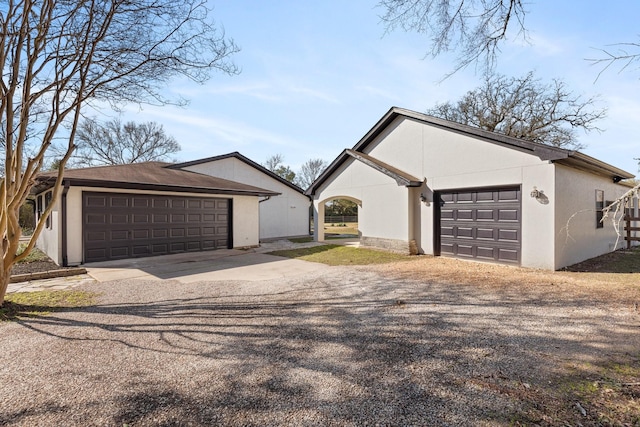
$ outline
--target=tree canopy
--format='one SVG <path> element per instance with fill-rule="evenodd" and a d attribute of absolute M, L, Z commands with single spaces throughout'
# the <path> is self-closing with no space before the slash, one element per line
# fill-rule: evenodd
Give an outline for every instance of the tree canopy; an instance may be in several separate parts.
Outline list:
<path fill-rule="evenodd" d="M 468 92 L 458 101 L 438 104 L 426 112 L 431 115 L 464 124 L 530 141 L 574 149 L 585 148 L 578 142 L 576 131 L 580 129 L 585 131 L 598 130 L 595 123 L 606 116 L 606 110 L 595 108 L 595 98 L 585 99 L 569 91 L 563 81 L 557 79 L 548 84 L 544 84 L 531 72 L 521 77 L 512 77 L 496 74 L 486 76 L 482 86 Z"/>

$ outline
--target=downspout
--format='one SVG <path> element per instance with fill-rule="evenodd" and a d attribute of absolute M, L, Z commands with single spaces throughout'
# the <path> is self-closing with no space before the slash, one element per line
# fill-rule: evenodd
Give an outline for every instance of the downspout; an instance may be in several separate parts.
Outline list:
<path fill-rule="evenodd" d="M 263 199 L 258 201 L 260 202 L 258 203 L 260 203 L 270 200 L 271 196 L 267 196 Z"/>
<path fill-rule="evenodd" d="M 69 181 L 64 181 L 64 185 L 63 190 L 61 197 L 61 229 L 62 237 L 61 235 L 62 243 L 61 241 L 62 251 L 62 267 L 68 267 L 67 244 L 67 194 L 70 186 Z"/>

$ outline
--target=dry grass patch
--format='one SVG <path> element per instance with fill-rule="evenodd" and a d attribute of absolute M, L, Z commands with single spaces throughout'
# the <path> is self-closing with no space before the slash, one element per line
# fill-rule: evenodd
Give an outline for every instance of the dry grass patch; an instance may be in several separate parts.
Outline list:
<path fill-rule="evenodd" d="M 306 248 L 300 248 L 288 250 L 283 250 L 271 252 L 268 254 L 279 256 L 326 264 L 334 266 L 341 265 L 362 265 L 381 264 L 402 261 L 406 261 L 417 258 L 405 255 L 378 250 L 350 247 L 338 245 L 323 245 Z"/>
<path fill-rule="evenodd" d="M 516 292 L 526 292 L 532 295 L 554 294 L 567 297 L 584 297 L 596 300 L 620 303 L 635 308 L 640 306 L 640 272 L 626 273 L 611 273 L 601 272 L 609 270 L 628 271 L 629 261 L 628 253 L 619 251 L 613 254 L 608 254 L 609 260 L 607 269 L 591 271 L 548 271 L 469 261 L 442 257 L 420 256 L 413 263 L 401 262 L 373 267 L 381 273 L 408 279 L 475 286 L 477 288 L 493 288 L 498 287 Z M 635 263 L 640 264 L 640 252 L 634 251 Z M 589 260 L 594 265 L 603 265 L 601 261 Z"/>
<path fill-rule="evenodd" d="M 7 294 L 4 303 L 0 308 L 0 321 L 14 321 L 26 317 L 35 317 L 50 314 L 51 312 L 60 311 L 71 308 L 89 306 L 94 305 L 98 295 L 91 292 L 72 290 L 60 290 L 56 291 L 23 292 Z"/>

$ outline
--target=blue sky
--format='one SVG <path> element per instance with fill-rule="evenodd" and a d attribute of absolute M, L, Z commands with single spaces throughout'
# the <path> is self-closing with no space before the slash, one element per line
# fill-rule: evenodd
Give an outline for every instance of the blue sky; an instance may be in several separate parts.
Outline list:
<path fill-rule="evenodd" d="M 353 146 L 392 105 L 423 112 L 437 103 L 454 100 L 479 85 L 481 76 L 469 68 L 441 82 L 442 77 L 453 68 L 455 55 L 427 58 L 428 40 L 425 36 L 397 31 L 385 34 L 376 0 L 324 1 L 299 1 L 218 0 L 211 3 L 216 20 L 243 50 L 234 58 L 243 73 L 232 77 L 216 73 L 204 87 L 185 81 L 174 81 L 166 90 L 191 100 L 187 107 L 129 107 L 125 119 L 160 122 L 183 146 L 176 160 L 185 161 L 237 151 L 260 163 L 278 152 L 295 171 L 309 158 L 321 158 L 331 162 L 344 148 Z M 640 69 L 632 68 L 621 73 L 615 66 L 596 79 L 602 67 L 592 65 L 584 59 L 602 55 L 595 49 L 616 43 L 639 41 L 636 18 L 640 13 L 640 3 L 625 1 L 585 1 L 529 2 L 526 20 L 529 42 L 513 37 L 503 46 L 497 71 L 518 77 L 533 69 L 541 79 L 562 78 L 575 93 L 588 97 L 598 95 L 609 116 L 598 124 L 605 132 L 579 133 L 580 141 L 589 146 L 582 152 L 636 174 L 639 167 L 633 157 L 640 157 L 640 138 L 637 130 L 640 113 Z"/>

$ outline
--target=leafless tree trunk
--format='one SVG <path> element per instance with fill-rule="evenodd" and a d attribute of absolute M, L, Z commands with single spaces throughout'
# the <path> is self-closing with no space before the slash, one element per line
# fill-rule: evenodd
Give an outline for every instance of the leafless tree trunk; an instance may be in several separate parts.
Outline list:
<path fill-rule="evenodd" d="M 5 151 L 4 176 L 0 182 L 0 237 L 2 249 L 2 267 L 0 271 L 0 306 L 3 303 L 13 265 L 27 256 L 32 249 L 54 205 L 50 203 L 44 211 L 25 250 L 17 256 L 21 231 L 18 220 L 19 210 L 33 186 L 46 154 L 54 139 L 65 139 L 67 148 L 60 160 L 56 183 L 53 189 L 53 200 L 57 200 L 61 187 L 64 169 L 75 147 L 74 141 L 83 106 L 102 101 L 116 106 L 126 102 L 163 104 L 183 102 L 167 98 L 164 88 L 168 80 L 176 76 L 186 76 L 197 82 L 204 82 L 213 68 L 226 73 L 236 73 L 237 69 L 229 58 L 238 48 L 215 28 L 208 15 L 204 0 L 138 0 L 134 2 L 127 0 L 11 0 L 0 6 L 0 66 L 3 71 L 1 87 L 0 120 Z M 33 148 L 30 156 L 26 156 L 28 146 Z"/>

